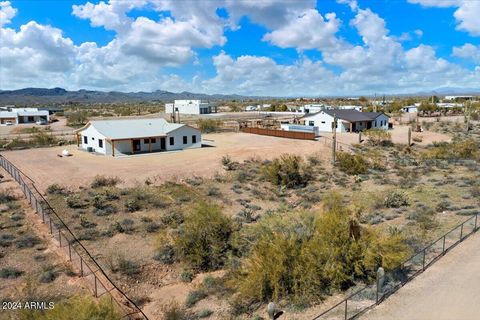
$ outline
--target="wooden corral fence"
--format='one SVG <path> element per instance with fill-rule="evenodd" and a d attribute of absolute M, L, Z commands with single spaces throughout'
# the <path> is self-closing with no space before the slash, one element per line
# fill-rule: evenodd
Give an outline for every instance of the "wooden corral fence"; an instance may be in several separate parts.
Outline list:
<path fill-rule="evenodd" d="M 309 140 L 315 140 L 315 134 L 313 133 L 306 132 L 290 131 L 273 129 L 245 127 L 240 129 L 243 132 L 247 133 L 278 137 L 294 139 Z"/>
<path fill-rule="evenodd" d="M 70 263 L 88 285 L 94 296 L 98 298 L 105 295 L 109 297 L 111 302 L 117 304 L 122 313 L 121 319 L 141 320 L 149 320 L 143 312 L 121 289 L 116 286 L 92 255 L 83 245 L 52 207 L 35 186 L 34 181 L 9 161 L 0 154 L 0 166 L 8 172 L 19 185 L 27 200 L 49 230 L 51 235 L 56 241 L 59 247 L 68 258 Z"/>

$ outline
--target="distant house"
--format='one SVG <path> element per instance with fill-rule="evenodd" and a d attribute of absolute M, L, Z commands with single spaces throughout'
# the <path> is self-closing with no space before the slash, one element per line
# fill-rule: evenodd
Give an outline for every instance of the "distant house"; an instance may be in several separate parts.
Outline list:
<path fill-rule="evenodd" d="M 36 108 L 14 108 L 7 106 L 0 109 L 0 124 L 20 124 L 37 123 L 35 122 L 40 121 L 48 123 L 49 119 L 49 112 L 44 110 L 40 110 Z"/>
<path fill-rule="evenodd" d="M 414 105 L 409 105 L 411 106 L 406 106 L 401 109 L 402 112 L 407 113 L 413 113 L 418 112 L 418 106 Z"/>
<path fill-rule="evenodd" d="M 104 120 L 96 121 L 91 121 L 81 129 L 76 130 L 77 142 L 78 147 L 87 151 L 107 155 L 131 154 L 153 152 L 178 150 L 201 147 L 201 133 L 198 129 L 182 124 L 178 124 L 168 123 L 165 119 L 159 118 L 155 119 Z"/>
<path fill-rule="evenodd" d="M 253 105 L 249 105 L 245 107 L 245 111 L 249 112 L 250 111 L 255 111 L 259 108 L 258 107 Z"/>
<path fill-rule="evenodd" d="M 169 103 L 165 104 L 165 113 L 172 113 L 177 112 L 181 114 L 207 114 L 212 113 L 212 106 L 207 102 L 203 102 L 200 100 L 175 100 L 174 103 Z"/>
<path fill-rule="evenodd" d="M 317 127 L 320 132 L 330 132 L 332 131 L 335 115 L 337 118 L 337 132 L 355 132 L 375 128 L 387 130 L 389 127 L 389 116 L 381 112 L 361 112 L 351 109 L 342 110 L 334 109 L 319 111 L 318 113 L 308 115 L 303 117 L 305 125 Z"/>

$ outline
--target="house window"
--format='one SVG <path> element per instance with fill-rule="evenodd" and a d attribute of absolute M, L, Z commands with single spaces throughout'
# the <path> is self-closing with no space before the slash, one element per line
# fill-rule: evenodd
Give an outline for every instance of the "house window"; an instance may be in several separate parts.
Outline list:
<path fill-rule="evenodd" d="M 150 143 L 150 139 L 144 139 L 144 144 L 149 144 Z"/>
<path fill-rule="evenodd" d="M 321 121 L 322 125 L 323 124 L 327 123 L 325 121 Z"/>
<path fill-rule="evenodd" d="M 314 126 L 314 121 L 309 121 L 309 126 Z"/>
<path fill-rule="evenodd" d="M 187 136 L 183 136 L 183 144 L 187 144 L 188 142 L 188 137 Z"/>
<path fill-rule="evenodd" d="M 197 138 L 196 135 L 192 135 L 192 143 L 196 143 L 197 142 Z"/>
<path fill-rule="evenodd" d="M 174 137 L 170 137 L 169 141 L 170 145 L 174 145 Z"/>
<path fill-rule="evenodd" d="M 156 139 L 155 138 L 151 138 L 150 141 L 150 143 L 153 143 L 151 144 L 156 143 Z"/>
<path fill-rule="evenodd" d="M 88 144 L 88 137 L 87 136 L 83 136 L 83 138 L 84 144 Z"/>
<path fill-rule="evenodd" d="M 103 141 L 104 140 L 100 139 L 99 138 L 98 143 L 99 148 L 103 148 Z"/>

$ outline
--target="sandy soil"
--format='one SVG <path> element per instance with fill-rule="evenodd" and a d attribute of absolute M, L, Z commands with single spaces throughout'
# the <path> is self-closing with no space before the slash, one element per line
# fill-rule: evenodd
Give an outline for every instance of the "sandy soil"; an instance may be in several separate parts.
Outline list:
<path fill-rule="evenodd" d="M 480 234 L 477 233 L 460 244 L 431 267 L 376 308 L 364 315 L 361 319 L 370 320 L 451 320 L 473 320 L 479 318 L 480 286 L 480 278 L 477 273 L 480 268 L 480 252 L 478 248 L 480 244 Z"/>
<path fill-rule="evenodd" d="M 228 155 L 233 159 L 239 161 L 255 156 L 262 158 L 273 158 L 285 153 L 292 153 L 303 155 L 319 152 L 326 157 L 330 156 L 328 146 L 318 141 L 296 140 L 240 133 L 222 133 L 222 134 L 203 135 L 203 142 L 211 146 L 198 149 L 170 152 L 117 157 L 90 154 L 80 150 L 74 145 L 66 147 L 73 156 L 60 158 L 56 154 L 60 154 L 64 147 L 45 148 L 3 152 L 3 155 L 21 169 L 36 182 L 37 186 L 44 189 L 49 185 L 55 183 L 76 187 L 89 183 L 97 175 L 118 176 L 127 185 L 143 184 L 147 178 L 155 182 L 179 179 L 196 176 L 212 176 L 218 171 L 223 170 L 220 161 L 224 155 Z"/>

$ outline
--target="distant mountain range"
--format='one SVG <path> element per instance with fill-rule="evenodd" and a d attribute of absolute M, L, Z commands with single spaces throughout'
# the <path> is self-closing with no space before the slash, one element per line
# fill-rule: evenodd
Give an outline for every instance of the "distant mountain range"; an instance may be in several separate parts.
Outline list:
<path fill-rule="evenodd" d="M 176 93 L 167 91 L 159 90 L 151 92 L 140 92 L 96 91 L 88 90 L 68 91 L 62 88 L 25 88 L 16 90 L 0 90 L 0 106 L 7 105 L 32 105 L 37 104 L 41 105 L 56 104 L 54 105 L 73 103 L 115 103 L 138 102 L 150 102 L 154 101 L 165 102 L 172 102 L 176 99 L 199 99 L 213 102 L 217 101 L 234 100 L 265 100 L 273 98 L 271 97 L 252 96 L 234 95 L 236 94 L 229 95 L 215 94 L 211 95 L 199 93 L 184 92 Z M 445 87 L 430 91 L 425 91 L 408 94 L 384 94 L 387 96 L 430 96 L 435 95 L 439 96 L 450 95 L 480 95 L 480 88 L 464 88 Z"/>
<path fill-rule="evenodd" d="M 168 102 L 177 99 L 198 99 L 211 101 L 257 99 L 268 99 L 265 97 L 252 97 L 237 95 L 227 95 L 215 94 L 211 95 L 205 94 L 187 92 L 175 93 L 161 90 L 157 90 L 153 92 L 126 92 L 111 91 L 107 92 L 86 90 L 68 91 L 62 88 L 54 88 L 50 89 L 44 88 L 26 88 L 15 90 L 0 90 L 0 106 L 5 105 L 21 105 L 44 104 L 90 103 L 114 103 L 137 102 L 148 102 L 153 101 Z"/>

